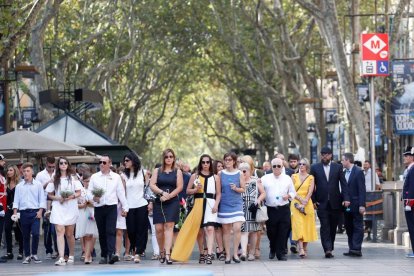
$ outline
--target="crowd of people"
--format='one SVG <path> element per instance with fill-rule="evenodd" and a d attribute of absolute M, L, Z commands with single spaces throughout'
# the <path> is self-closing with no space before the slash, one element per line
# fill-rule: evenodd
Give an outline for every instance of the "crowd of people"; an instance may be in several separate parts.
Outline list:
<path fill-rule="evenodd" d="M 95 244 L 98 238 L 101 257 L 98 264 L 113 264 L 122 259 L 139 263 L 145 254 L 150 228 L 151 232 L 153 255 L 151 259 L 170 265 L 175 261 L 184 262 L 189 260 L 196 243 L 200 253 L 198 263 L 211 264 L 215 260 L 229 264 L 261 258 L 260 249 L 261 234 L 266 232 L 269 242 L 269 259 L 287 260 L 288 249 L 300 258 L 308 257 L 308 243 L 318 240 L 316 229 L 316 214 L 320 222 L 320 238 L 325 258 L 333 258 L 334 244 L 340 218 L 343 214 L 349 249 L 344 256 L 361 257 L 364 228 L 366 181 L 368 165 L 364 164 L 364 170 L 355 165 L 354 154 L 344 153 L 340 164 L 332 160 L 332 150 L 325 146 L 321 150 L 321 162 L 311 165 L 307 159 L 291 154 L 286 162 L 283 154 L 276 154 L 272 160 L 264 163 L 261 169 L 256 168 L 250 156 L 238 156 L 232 152 L 225 153 L 222 159 L 213 160 L 208 154 L 203 154 L 192 172 L 177 162 L 177 157 L 172 149 L 163 150 L 161 163 L 151 172 L 143 169 L 140 159 L 133 153 L 125 154 L 122 165 L 115 169 L 108 155 L 100 156 L 98 172 L 94 173 L 88 165 L 72 166 L 66 157 L 47 158 L 45 168 L 34 177 L 34 165 L 26 162 L 19 167 L 12 165 L 7 167 L 5 157 L 0 154 L 0 166 L 3 170 L 0 176 L 0 215 L 0 240 L 4 225 L 7 251 L 0 263 L 14 258 L 12 235 L 13 227 L 18 245 L 17 259 L 25 264 L 42 262 L 37 255 L 40 235 L 40 225 L 43 220 L 44 242 L 47 259 L 56 259 L 55 265 L 62 266 L 75 263 L 75 239 L 79 239 L 81 244 L 81 260 L 86 264 L 91 264 L 96 255 Z M 413 151 L 403 154 L 413 159 Z"/>

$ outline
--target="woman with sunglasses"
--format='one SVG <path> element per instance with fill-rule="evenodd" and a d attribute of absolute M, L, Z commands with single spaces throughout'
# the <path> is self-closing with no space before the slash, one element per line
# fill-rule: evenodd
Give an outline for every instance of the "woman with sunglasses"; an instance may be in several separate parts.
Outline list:
<path fill-rule="evenodd" d="M 149 210 L 152 210 L 152 203 L 148 204 L 148 202 L 144 197 L 144 186 L 146 181 L 144 171 L 141 166 L 141 162 L 135 154 L 131 153 L 128 153 L 124 156 L 123 161 L 125 168 L 121 176 L 126 186 L 126 197 L 128 202 L 129 210 L 128 216 L 126 218 L 127 233 L 130 241 L 130 247 L 135 254 L 133 259 L 135 263 L 141 263 L 140 255 L 144 253 L 146 247 L 148 232 L 148 214 Z M 126 252 L 127 255 L 130 252 Z"/>
<path fill-rule="evenodd" d="M 214 226 L 217 221 L 217 213 L 221 195 L 221 186 L 218 177 L 213 172 L 212 159 L 209 155 L 205 154 L 200 157 L 196 174 L 195 172 L 191 177 L 186 191 L 188 195 L 194 195 L 194 205 L 190 213 L 187 217 L 177 237 L 172 255 L 172 259 L 179 261 L 187 261 L 191 255 L 194 245 L 195 240 L 197 239 L 200 253 L 199 264 L 203 263 L 212 264 L 213 255 L 214 233 Z M 204 233 L 206 238 L 207 251 L 207 255 L 204 255 Z"/>
<path fill-rule="evenodd" d="M 292 215 L 291 219 L 292 227 L 292 240 L 296 240 L 298 242 L 299 250 L 299 257 L 304 258 L 307 254 L 307 246 L 308 242 L 317 241 L 317 236 L 315 222 L 315 214 L 311 197 L 314 190 L 314 177 L 309 174 L 309 161 L 304 158 L 298 163 L 299 171 L 298 173 L 292 175 L 292 179 L 296 191 L 296 195 L 290 206 Z"/>
<path fill-rule="evenodd" d="M 52 200 L 52 208 L 50 218 L 50 222 L 55 225 L 57 240 L 57 245 L 60 258 L 55 263 L 55 265 L 66 265 L 64 257 L 65 243 L 64 235 L 66 237 L 69 249 L 69 257 L 67 261 L 67 264 L 74 264 L 74 249 L 75 245 L 74 228 L 79 215 L 77 200 L 81 193 L 82 185 L 72 170 L 69 162 L 66 157 L 58 157 L 56 164 L 57 169 L 54 176 L 53 183 L 49 183 L 46 189 L 49 199 Z"/>
<path fill-rule="evenodd" d="M 241 194 L 245 192 L 245 183 L 244 179 L 241 175 L 241 173 L 237 168 L 237 155 L 232 152 L 224 154 L 224 158 L 225 169 L 219 172 L 219 177 L 222 188 L 222 194 L 218 214 L 218 222 L 222 224 L 223 228 L 223 237 L 226 254 L 225 264 L 231 264 L 230 242 L 231 232 L 233 229 L 233 261 L 240 264 L 240 260 L 238 256 L 238 248 L 241 237 L 241 225 L 245 220 L 243 210 L 243 202 Z"/>
<path fill-rule="evenodd" d="M 92 253 L 96 240 L 98 236 L 98 231 L 94 216 L 93 195 L 88 189 L 91 175 L 89 172 L 86 171 L 82 173 L 82 181 L 83 186 L 81 190 L 81 194 L 78 200 L 79 217 L 76 223 L 76 227 L 75 234 L 76 238 L 80 238 L 83 242 L 84 250 L 84 263 L 89 265 L 92 261 Z"/>
<path fill-rule="evenodd" d="M 251 175 L 251 168 L 250 164 L 246 163 L 241 163 L 239 166 L 239 170 L 242 171 L 243 178 L 246 184 L 246 191 L 242 194 L 243 204 L 243 208 L 244 216 L 246 221 L 242 224 L 241 229 L 241 245 L 242 253 L 240 257 L 243 262 L 247 259 L 252 262 L 255 258 L 254 253 L 255 253 L 255 249 L 257 234 L 262 228 L 262 224 L 255 222 L 255 214 L 251 211 L 262 203 L 266 195 L 262 185 L 258 178 Z M 249 253 L 247 256 L 247 244 L 250 244 Z"/>
<path fill-rule="evenodd" d="M 155 200 L 153 208 L 153 222 L 155 225 L 158 244 L 161 251 L 159 261 L 162 263 L 167 262 L 170 266 L 172 262 L 170 255 L 172 245 L 174 224 L 178 223 L 180 208 L 178 197 L 179 192 L 183 189 L 183 177 L 181 169 L 176 169 L 176 159 L 174 151 L 171 149 L 165 149 L 162 154 L 162 166 L 154 170 L 151 178 L 150 185 L 151 189 L 157 197 Z"/>

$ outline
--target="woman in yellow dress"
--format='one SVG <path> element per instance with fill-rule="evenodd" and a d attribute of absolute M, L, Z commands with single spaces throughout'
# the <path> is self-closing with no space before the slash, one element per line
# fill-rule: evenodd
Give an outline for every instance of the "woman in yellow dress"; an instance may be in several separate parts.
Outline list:
<path fill-rule="evenodd" d="M 180 261 L 188 261 L 194 247 L 196 239 L 199 246 L 200 254 L 199 263 L 212 264 L 214 237 L 214 227 L 217 221 L 217 213 L 221 195 L 221 190 L 220 179 L 213 172 L 212 159 L 208 154 L 203 154 L 200 158 L 198 165 L 197 172 L 191 176 L 187 190 L 187 195 L 194 195 L 194 205 L 181 228 L 176 240 L 171 256 L 173 260 Z M 205 235 L 208 254 L 204 255 L 204 235 Z"/>
<path fill-rule="evenodd" d="M 311 197 L 314 190 L 314 177 L 309 174 L 310 165 L 308 160 L 304 158 L 299 161 L 299 172 L 292 175 L 292 178 L 296 192 L 296 195 L 290 206 L 292 216 L 291 220 L 292 228 L 292 240 L 297 240 L 299 247 L 299 257 L 304 258 L 307 254 L 307 246 L 308 242 L 317 241 L 317 235 L 315 221 L 315 213 Z"/>

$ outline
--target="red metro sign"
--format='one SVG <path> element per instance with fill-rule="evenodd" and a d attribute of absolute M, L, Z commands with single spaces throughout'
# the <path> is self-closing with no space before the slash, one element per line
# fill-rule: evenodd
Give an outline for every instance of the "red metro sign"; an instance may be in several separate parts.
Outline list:
<path fill-rule="evenodd" d="M 389 45 L 388 34 L 380 33 L 372 33 L 370 34 L 361 34 L 361 76 L 389 76 L 389 59 Z"/>

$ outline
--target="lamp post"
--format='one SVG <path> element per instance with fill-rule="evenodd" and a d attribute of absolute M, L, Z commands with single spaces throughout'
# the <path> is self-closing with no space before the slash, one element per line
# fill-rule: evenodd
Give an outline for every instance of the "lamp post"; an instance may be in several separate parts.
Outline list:
<path fill-rule="evenodd" d="M 309 141 L 310 157 L 310 164 L 314 163 L 313 162 L 313 140 L 315 139 L 316 133 L 315 125 L 313 124 L 309 124 L 307 128 L 307 136 Z"/>
<path fill-rule="evenodd" d="M 288 145 L 288 153 L 291 154 L 295 154 L 296 152 L 296 144 L 292 141 L 290 141 Z"/>

